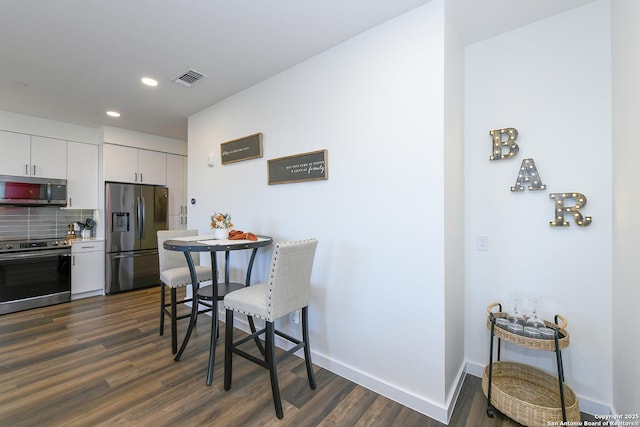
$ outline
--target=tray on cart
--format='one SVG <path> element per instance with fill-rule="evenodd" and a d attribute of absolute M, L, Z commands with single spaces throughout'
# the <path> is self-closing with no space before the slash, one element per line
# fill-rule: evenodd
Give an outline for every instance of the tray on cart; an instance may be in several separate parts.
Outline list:
<path fill-rule="evenodd" d="M 506 341 L 523 347 L 540 350 L 552 351 L 556 350 L 554 339 L 550 339 L 534 338 L 523 335 L 516 334 L 500 327 L 496 325 L 493 332 L 495 336 Z M 544 320 L 545 326 L 557 330 L 558 334 L 558 345 L 559 349 L 563 349 L 569 346 L 570 340 L 568 332 L 566 331 L 567 321 L 564 316 L 557 314 L 556 318 L 561 322 L 558 324 Z M 488 315 L 486 324 L 488 329 L 491 330 L 492 318 L 506 318 L 508 313 L 502 312 L 492 312 L 493 308 L 499 306 L 498 302 L 487 306 Z"/>
<path fill-rule="evenodd" d="M 558 384 L 558 378 L 539 369 L 520 363 L 500 361 L 493 363 L 492 376 L 491 403 L 495 408 L 510 418 L 526 426 L 547 426 L 557 422 L 561 425 L 563 418 Z M 580 412 L 577 397 L 570 387 L 564 384 L 564 394 L 567 422 L 580 421 Z M 482 381 L 483 393 L 487 396 L 489 369 L 488 364 L 484 370 Z"/>

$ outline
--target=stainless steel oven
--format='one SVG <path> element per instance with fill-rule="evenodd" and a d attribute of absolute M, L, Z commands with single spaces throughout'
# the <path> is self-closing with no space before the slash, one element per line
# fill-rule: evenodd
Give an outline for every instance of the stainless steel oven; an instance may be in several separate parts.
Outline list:
<path fill-rule="evenodd" d="M 0 242 L 0 314 L 8 313 L 70 301 L 71 297 L 71 247 L 63 240 L 30 240 L 22 241 Z"/>

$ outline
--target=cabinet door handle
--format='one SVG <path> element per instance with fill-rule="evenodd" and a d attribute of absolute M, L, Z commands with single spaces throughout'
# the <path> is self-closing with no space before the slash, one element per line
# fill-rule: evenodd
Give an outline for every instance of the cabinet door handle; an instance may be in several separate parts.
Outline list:
<path fill-rule="evenodd" d="M 143 180 L 143 176 L 141 172 L 140 174 L 140 181 L 142 184 Z"/>
<path fill-rule="evenodd" d="M 134 172 L 134 182 L 138 182 L 138 178 L 137 174 L 138 176 L 137 172 Z"/>
<path fill-rule="evenodd" d="M 34 176 L 38 175 L 36 173 L 36 165 L 33 165 L 33 176 Z"/>
<path fill-rule="evenodd" d="M 27 164 L 25 164 L 25 175 L 29 175 L 29 165 Z"/>
<path fill-rule="evenodd" d="M 72 258 L 72 265 L 75 266 L 75 254 Z"/>
<path fill-rule="evenodd" d="M 70 196 L 69 201 L 69 207 L 70 207 L 74 206 L 72 204 L 72 199 Z"/>

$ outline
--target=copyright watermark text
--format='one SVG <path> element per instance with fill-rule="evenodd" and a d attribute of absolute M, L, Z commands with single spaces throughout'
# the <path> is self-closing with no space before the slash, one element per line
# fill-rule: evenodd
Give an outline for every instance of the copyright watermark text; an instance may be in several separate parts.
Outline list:
<path fill-rule="evenodd" d="M 640 426 L 640 414 L 626 414 L 604 415 L 595 414 L 595 421 L 548 421 L 546 426 L 633 426 L 631 427 Z"/>

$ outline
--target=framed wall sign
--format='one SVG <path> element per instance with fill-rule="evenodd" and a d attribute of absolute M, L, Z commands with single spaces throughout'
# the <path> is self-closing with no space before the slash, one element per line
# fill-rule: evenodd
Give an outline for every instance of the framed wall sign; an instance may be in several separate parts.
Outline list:
<path fill-rule="evenodd" d="M 247 160 L 261 157 L 263 156 L 262 143 L 262 133 L 258 133 L 226 142 L 221 144 L 221 164 L 227 164 Z"/>
<path fill-rule="evenodd" d="M 317 151 L 294 155 L 272 159 L 268 160 L 268 185 L 319 180 L 328 180 L 328 152 L 326 149 Z"/>

